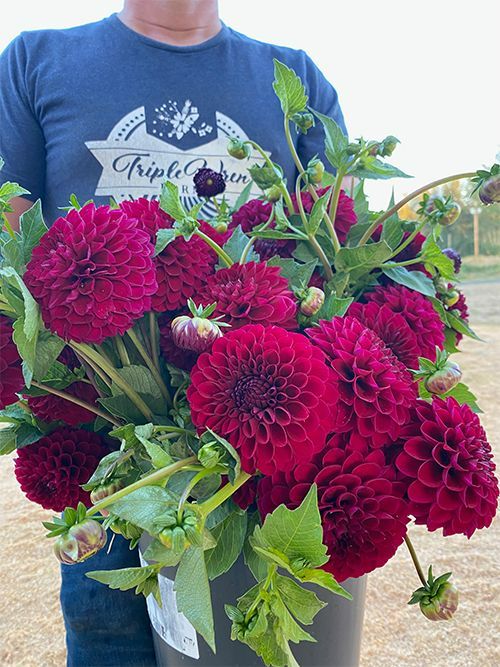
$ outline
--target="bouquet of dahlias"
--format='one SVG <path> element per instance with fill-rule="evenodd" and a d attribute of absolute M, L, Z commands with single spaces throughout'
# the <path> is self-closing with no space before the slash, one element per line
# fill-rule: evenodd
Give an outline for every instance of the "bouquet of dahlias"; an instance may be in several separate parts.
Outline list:
<path fill-rule="evenodd" d="M 253 141 L 230 140 L 227 151 L 234 159 L 254 159 L 249 174 L 263 195 L 248 201 L 249 187 L 234 204 L 224 197 L 225 175 L 203 168 L 193 178 L 200 202 L 187 211 L 174 184 L 165 182 L 159 201 L 140 199 L 100 206 L 71 199 L 71 207 L 47 230 L 38 202 L 22 216 L 18 234 L 5 223 L 0 274 L 1 421 L 0 454 L 16 451 L 15 474 L 27 498 L 58 514 L 45 524 L 61 562 L 75 564 L 92 556 L 119 532 L 135 547 L 142 538 L 144 567 L 91 572 L 89 576 L 111 587 L 154 596 L 161 605 L 157 575 L 164 566 L 177 567 L 175 585 L 178 608 L 215 651 L 209 581 L 230 570 L 242 553 L 257 583 L 237 600 L 226 600 L 233 638 L 247 644 L 269 665 L 296 665 L 288 643 L 313 639 L 296 621 L 309 624 L 323 605 L 307 587 L 310 583 L 348 597 L 340 582 L 383 566 L 406 540 L 422 584 L 411 598 L 431 620 L 450 619 L 457 606 L 457 593 L 447 574 L 424 576 L 407 533 L 411 521 L 447 535 L 472 533 L 491 524 L 499 494 L 489 443 L 477 415 L 478 405 L 451 356 L 464 336 L 472 336 L 465 299 L 456 286 L 461 259 L 452 249 L 440 250 L 441 230 L 456 220 L 460 211 L 455 203 L 434 188 L 457 178 L 471 178 L 484 205 L 500 202 L 500 167 L 444 178 L 414 192 L 382 212 L 371 211 L 363 191 L 363 180 L 406 176 L 386 161 L 398 143 L 396 139 L 349 141 L 333 120 L 309 108 L 302 81 L 284 64 L 275 61 L 275 90 L 283 108 L 287 138 L 299 174 L 296 183 L 287 183 L 279 166 Z M 314 123 L 323 124 L 330 174 L 318 157 L 303 165 L 294 148 L 292 131 L 306 133 Z M 10 198 L 27 193 L 18 184 L 6 183 L 0 188 L 0 210 L 5 220 Z M 398 213 L 411 200 L 420 201 L 417 221 L 403 220 Z M 207 201 L 216 215 L 201 219 Z"/>

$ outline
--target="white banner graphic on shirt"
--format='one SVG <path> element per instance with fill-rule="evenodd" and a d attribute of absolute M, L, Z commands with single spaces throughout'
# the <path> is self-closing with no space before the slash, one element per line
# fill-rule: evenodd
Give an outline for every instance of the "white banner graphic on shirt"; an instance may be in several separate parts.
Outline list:
<path fill-rule="evenodd" d="M 144 106 L 131 112 L 115 125 L 106 140 L 85 142 L 87 147 L 103 167 L 95 192 L 95 196 L 111 196 L 117 201 L 145 197 L 149 199 L 158 197 L 162 183 L 169 180 L 178 186 L 184 205 L 189 208 L 199 201 L 194 189 L 193 176 L 199 168 L 209 168 L 224 174 L 226 181 L 225 195 L 229 203 L 234 203 L 239 195 L 251 180 L 247 170 L 252 164 L 262 164 L 263 158 L 255 153 L 247 160 L 237 160 L 227 154 L 227 141 L 232 137 L 242 140 L 248 139 L 242 128 L 224 114 L 215 112 L 216 128 L 199 121 L 198 109 L 188 100 L 181 105 L 171 101 L 155 109 L 152 133 L 148 133 Z M 207 142 L 194 148 L 183 150 L 163 140 L 172 137 L 179 139 L 189 133 L 208 138 Z M 213 214 L 216 210 L 209 204 L 203 208 L 203 214 Z M 250 197 L 262 194 L 255 185 Z"/>

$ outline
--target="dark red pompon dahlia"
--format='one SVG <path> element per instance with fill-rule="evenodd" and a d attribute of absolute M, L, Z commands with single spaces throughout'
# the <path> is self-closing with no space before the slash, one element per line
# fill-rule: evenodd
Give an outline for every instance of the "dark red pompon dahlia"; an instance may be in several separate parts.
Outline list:
<path fill-rule="evenodd" d="M 64 217 L 58 218 L 34 249 L 24 277 L 27 285 L 40 306 L 43 319 L 46 327 L 65 340 L 88 343 L 101 343 L 110 336 L 123 335 L 151 306 L 151 297 L 157 288 L 153 259 L 154 250 L 148 234 L 140 226 L 137 219 L 128 217 L 121 209 L 111 209 L 107 206 L 96 207 L 91 202 L 78 211 L 73 209 Z"/>
<path fill-rule="evenodd" d="M 330 571 L 338 581 L 361 576 L 383 565 L 393 556 L 404 539 L 409 519 L 406 503 L 402 499 L 397 486 L 392 482 L 382 450 L 373 451 L 366 455 L 356 452 L 352 452 L 327 444 L 323 452 L 315 456 L 313 461 L 296 467 L 292 472 L 285 474 L 280 472 L 260 480 L 258 490 L 258 506 L 263 517 L 282 503 L 293 509 L 299 505 L 307 493 L 312 482 L 318 485 L 318 503 L 322 519 L 324 542 L 328 549 L 329 562 L 323 566 L 325 570 Z"/>
<path fill-rule="evenodd" d="M 59 512 L 68 506 L 76 508 L 79 501 L 83 502 L 86 506 L 90 506 L 90 495 L 79 486 L 88 481 L 100 461 L 109 451 L 98 434 L 88 431 L 63 427 L 56 430 L 32 444 L 17 450 L 17 457 L 15 461 L 15 474 L 22 490 L 28 499 L 39 504 L 44 508 Z"/>
<path fill-rule="evenodd" d="M 124 200 L 119 205 L 120 209 L 130 218 L 136 218 L 142 227 L 150 236 L 151 241 L 154 245 L 156 241 L 156 235 L 159 229 L 169 228 L 174 224 L 174 219 L 161 209 L 157 200 L 149 200 L 145 198 L 140 198 L 133 200 Z"/>
<path fill-rule="evenodd" d="M 321 321 L 318 327 L 306 330 L 312 341 L 326 354 L 333 371 L 332 385 L 336 396 L 336 431 L 350 434 L 350 447 L 364 451 L 368 448 L 384 447 L 397 439 L 403 426 L 409 422 L 411 408 L 416 398 L 416 390 L 409 372 L 377 335 L 354 317 L 335 317 L 331 322 Z"/>
<path fill-rule="evenodd" d="M 350 229 L 357 221 L 357 217 L 354 208 L 354 201 L 346 194 L 344 190 L 340 190 L 338 204 L 335 218 L 334 227 L 341 244 L 345 243 Z M 315 202 L 309 192 L 301 192 L 301 199 L 306 213 L 310 213 Z M 318 198 L 322 196 L 328 191 L 329 187 L 317 189 Z M 294 204 L 295 210 L 297 212 L 297 202 L 295 193 L 290 195 Z"/>
<path fill-rule="evenodd" d="M 396 459 L 396 466 L 406 478 L 410 514 L 415 516 L 417 524 L 425 524 L 430 531 L 442 528 L 444 536 L 462 533 L 470 538 L 475 530 L 489 526 L 496 512 L 499 490 L 490 445 L 477 415 L 466 405 L 461 405 L 452 397 L 444 399 L 436 397 L 431 404 L 423 401 L 418 402 L 413 422 L 406 430 L 402 451 Z"/>
<path fill-rule="evenodd" d="M 20 357 L 16 346 L 12 339 L 13 329 L 10 319 L 0 314 L 0 409 L 4 409 L 5 407 L 18 401 L 17 393 L 21 390 L 24 385 L 24 380 L 22 370 L 22 361 Z"/>
<path fill-rule="evenodd" d="M 51 394 L 47 394 L 40 396 L 28 396 L 27 400 L 32 413 L 41 420 L 49 423 L 53 421 L 61 421 L 70 426 L 76 426 L 82 424 L 89 423 L 95 420 L 96 415 L 88 410 L 72 402 Z M 98 397 L 98 394 L 92 385 L 86 382 L 76 382 L 65 388 L 65 392 L 89 404 L 94 405 Z"/>
<path fill-rule="evenodd" d="M 419 365 L 418 359 L 419 353 L 419 348 L 416 336 L 406 319 L 400 314 L 393 311 L 385 305 L 381 306 L 372 302 L 364 304 L 357 302 L 349 307 L 348 314 L 356 318 L 368 328 L 374 331 L 377 335 L 405 366 L 412 369 L 418 369 Z"/>
<path fill-rule="evenodd" d="M 208 168 L 202 168 L 195 173 L 193 180 L 196 192 L 199 197 L 213 197 L 223 193 L 226 188 L 225 180 L 223 174 Z"/>
<path fill-rule="evenodd" d="M 246 203 L 232 215 L 232 219 L 229 228 L 233 229 L 239 225 L 241 226 L 243 232 L 247 234 L 253 231 L 254 228 L 264 223 L 269 219 L 272 209 L 272 204 L 258 199 L 253 199 Z M 296 242 L 291 239 L 257 239 L 254 244 L 253 248 L 259 255 L 261 260 L 265 261 L 275 256 L 290 258 L 296 246 Z M 273 222 L 270 227 L 270 230 L 275 226 Z"/>
<path fill-rule="evenodd" d="M 445 339 L 443 322 L 431 303 L 424 295 L 400 285 L 378 286 L 374 291 L 364 295 L 367 301 L 386 306 L 394 312 L 403 316 L 416 336 L 418 345 L 418 356 L 425 357 L 434 361 L 436 357 L 436 347 L 443 349 Z"/>
<path fill-rule="evenodd" d="M 191 384 L 187 393 L 193 422 L 200 432 L 208 427 L 229 441 L 240 455 L 243 469 L 251 474 L 258 470 L 269 475 L 278 470 L 291 470 L 300 462 L 309 460 L 316 451 L 322 449 L 327 436 L 335 426 L 332 416 L 333 393 L 331 372 L 324 360 L 324 355 L 306 337 L 275 326 L 249 325 L 235 331 L 231 331 L 215 341 L 211 351 L 201 355 L 191 373 Z"/>
<path fill-rule="evenodd" d="M 199 304 L 208 306 L 216 301 L 217 306 L 213 316 L 222 316 L 224 322 L 230 323 L 233 329 L 252 323 L 261 323 L 266 325 L 277 325 L 286 329 L 297 329 L 297 306 L 293 293 L 289 290 L 288 282 L 281 274 L 280 267 L 268 266 L 264 263 L 249 262 L 242 265 L 237 263 L 228 268 L 221 269 L 208 278 L 205 286 L 193 299 Z"/>

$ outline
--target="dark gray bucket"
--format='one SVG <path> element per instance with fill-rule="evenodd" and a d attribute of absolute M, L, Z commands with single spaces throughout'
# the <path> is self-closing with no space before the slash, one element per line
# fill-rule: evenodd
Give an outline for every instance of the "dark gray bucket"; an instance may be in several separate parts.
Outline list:
<path fill-rule="evenodd" d="M 151 620 L 158 667 L 262 667 L 263 663 L 245 644 L 229 639 L 231 624 L 224 611 L 224 603 L 235 604 L 238 597 L 256 583 L 241 558 L 228 573 L 211 582 L 212 600 L 214 614 L 217 651 L 214 655 L 203 639 L 199 637 L 184 617 L 175 609 L 175 596 L 173 589 L 174 569 L 166 568 L 161 571 L 160 586 L 162 591 L 163 609 L 159 608 L 152 596 L 148 596 L 148 608 Z M 317 643 L 305 642 L 298 645 L 291 644 L 292 651 L 301 667 L 357 667 L 359 663 L 366 585 L 366 576 L 358 579 L 347 580 L 343 585 L 353 596 L 352 602 L 317 587 L 310 587 L 329 605 L 318 613 L 313 624 L 305 629 L 317 639 Z"/>

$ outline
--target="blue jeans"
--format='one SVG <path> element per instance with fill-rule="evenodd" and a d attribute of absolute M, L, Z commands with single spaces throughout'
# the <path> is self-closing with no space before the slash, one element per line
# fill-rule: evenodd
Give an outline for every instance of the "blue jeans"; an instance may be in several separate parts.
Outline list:
<path fill-rule="evenodd" d="M 67 659 L 67 667 L 156 667 L 151 629 L 144 596 L 135 594 L 133 589 L 125 592 L 109 589 L 107 586 L 86 577 L 85 573 L 94 570 L 106 570 L 140 566 L 137 549 L 130 551 L 128 547 L 129 543 L 117 534 L 109 556 L 105 548 L 87 561 L 73 566 L 61 565 L 62 581 L 60 599 L 66 631 Z"/>

